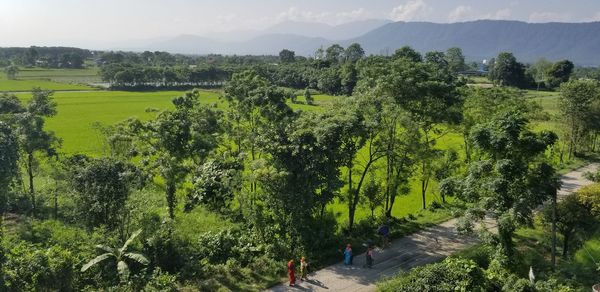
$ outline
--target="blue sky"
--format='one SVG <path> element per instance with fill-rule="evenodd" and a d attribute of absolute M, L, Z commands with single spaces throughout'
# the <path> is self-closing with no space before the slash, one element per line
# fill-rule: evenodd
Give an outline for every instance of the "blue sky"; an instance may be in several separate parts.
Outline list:
<path fill-rule="evenodd" d="M 368 19 L 390 19 L 396 21 L 458 22 L 480 19 L 502 19 L 532 22 L 577 22 L 600 21 L 600 0 L 515 0 L 503 1 L 481 0 L 263 0 L 58 0 L 0 0 L 0 46 L 42 44 L 79 40 L 114 41 L 172 36 L 182 34 L 201 34 L 237 30 L 260 30 L 284 21 L 322 22 L 334 25 L 352 21 Z"/>

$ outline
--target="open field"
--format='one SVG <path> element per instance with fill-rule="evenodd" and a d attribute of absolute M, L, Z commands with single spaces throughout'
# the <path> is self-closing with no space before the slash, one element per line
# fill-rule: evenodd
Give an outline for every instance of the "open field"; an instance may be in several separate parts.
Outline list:
<path fill-rule="evenodd" d="M 86 84 L 101 82 L 96 68 L 82 69 L 55 69 L 33 68 L 21 68 L 17 76 L 17 80 L 7 80 L 5 74 L 0 74 L 0 92 L 7 91 L 29 91 L 34 87 L 40 87 L 44 89 L 60 91 L 95 90 L 97 89 Z"/>
<path fill-rule="evenodd" d="M 103 82 L 98 74 L 98 70 L 95 66 L 90 68 L 80 69 L 55 69 L 33 68 L 25 68 L 20 71 L 18 75 L 19 79 L 34 80 L 49 80 L 54 82 L 67 83 L 79 83 L 83 84 L 92 83 L 98 83 Z"/>
<path fill-rule="evenodd" d="M 76 84 L 63 83 L 45 80 L 26 79 L 8 80 L 4 77 L 0 77 L 0 92 L 7 92 L 30 91 L 34 87 L 40 87 L 44 89 L 60 91 L 64 91 L 97 90 L 94 88 L 86 85 Z"/>

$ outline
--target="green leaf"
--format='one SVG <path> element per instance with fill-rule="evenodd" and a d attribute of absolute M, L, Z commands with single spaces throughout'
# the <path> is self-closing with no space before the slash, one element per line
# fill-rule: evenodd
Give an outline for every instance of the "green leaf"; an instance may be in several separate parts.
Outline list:
<path fill-rule="evenodd" d="M 105 253 L 93 259 L 87 263 L 81 268 L 81 272 L 85 272 L 87 270 L 91 267 L 109 258 L 115 256 L 111 253 Z"/>
<path fill-rule="evenodd" d="M 115 252 L 116 251 L 112 248 L 105 245 L 96 245 L 96 249 L 97 248 L 104 251 L 108 253 L 114 254 Z"/>
<path fill-rule="evenodd" d="M 145 265 L 149 264 L 150 261 L 143 255 L 138 253 L 125 253 L 124 256 L 137 262 L 141 264 Z"/>
<path fill-rule="evenodd" d="M 142 229 L 138 229 L 140 230 L 135 231 L 129 238 L 125 243 L 121 249 L 120 247 L 120 252 L 122 253 L 126 250 L 127 250 L 128 245 L 132 243 L 135 239 L 142 231 Z"/>
<path fill-rule="evenodd" d="M 121 281 L 126 281 L 129 277 L 129 268 L 127 264 L 123 261 L 119 261 L 117 265 L 118 272 L 121 279 Z"/>

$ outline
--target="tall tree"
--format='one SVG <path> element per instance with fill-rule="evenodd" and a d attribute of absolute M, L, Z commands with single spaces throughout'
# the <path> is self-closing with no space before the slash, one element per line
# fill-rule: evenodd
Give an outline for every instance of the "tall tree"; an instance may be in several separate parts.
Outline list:
<path fill-rule="evenodd" d="M 562 256 L 565 257 L 569 254 L 569 246 L 574 240 L 575 235 L 590 228 L 593 224 L 594 220 L 593 216 L 583 203 L 580 202 L 577 194 L 571 194 L 558 203 L 554 212 L 553 208 L 544 208 L 543 217 L 545 222 L 556 222 L 556 227 L 559 233 L 563 236 L 562 251 Z"/>
<path fill-rule="evenodd" d="M 323 213 L 327 204 L 333 200 L 334 196 L 343 185 L 339 179 L 344 153 L 341 145 L 347 125 L 347 117 L 328 113 L 316 114 L 296 115 L 292 113 L 269 119 L 270 123 L 263 129 L 266 133 L 263 147 L 268 154 L 265 159 L 265 165 L 260 172 L 261 197 L 267 209 L 264 215 L 274 222 L 268 229 L 275 230 L 277 235 L 293 247 L 299 250 L 308 246 L 324 246 L 331 237 L 322 237 L 323 232 L 331 232 L 332 225 L 323 218 Z M 315 242 L 315 238 L 319 238 L 319 242 Z"/>
<path fill-rule="evenodd" d="M 422 134 L 422 140 L 417 154 L 420 165 L 420 175 L 422 199 L 422 208 L 426 209 L 426 193 L 428 189 L 430 180 L 433 175 L 431 164 L 436 157 L 438 152 L 434 149 L 437 139 L 446 133 L 437 130 L 436 126 L 441 123 L 457 124 L 462 118 L 462 99 L 457 89 L 461 84 L 454 75 L 441 74 L 438 65 L 422 62 L 415 62 L 410 59 L 402 57 L 390 62 L 387 69 L 382 76 L 378 77 L 375 88 L 377 94 L 392 97 L 400 107 L 406 111 L 414 121 Z"/>
<path fill-rule="evenodd" d="M 586 125 L 585 121 L 593 111 L 591 110 L 594 102 L 600 100 L 600 86 L 597 81 L 587 80 L 574 80 L 562 84 L 560 88 L 561 93 L 559 101 L 561 110 L 566 120 L 569 134 L 569 148 L 568 155 L 569 159 L 577 152 L 578 146 Z"/>
<path fill-rule="evenodd" d="M 533 211 L 541 204 L 551 198 L 560 184 L 559 178 L 553 168 L 541 159 L 547 148 L 556 142 L 557 136 L 551 132 L 534 133 L 527 130 L 528 120 L 516 111 L 501 114 L 490 122 L 479 125 L 473 129 L 471 136 L 477 150 L 481 152 L 481 160 L 471 164 L 464 178 L 450 190 L 446 190 L 446 194 L 457 194 L 462 199 L 475 205 L 468 213 L 471 219 L 479 220 L 483 219 L 487 211 L 496 220 L 498 228 L 498 242 L 502 252 L 510 258 L 513 254 L 513 233 L 520 224 L 530 224 L 533 219 Z M 473 220 L 466 220 L 461 228 L 472 229 Z"/>
<path fill-rule="evenodd" d="M 505 86 L 509 86 L 522 88 L 527 86 L 527 82 L 525 76 L 525 70 L 523 64 L 519 63 L 512 53 L 503 52 L 498 55 L 491 67 L 489 72 L 489 76 L 492 81 L 500 85 Z"/>
<path fill-rule="evenodd" d="M 343 154 L 343 160 L 347 170 L 347 180 L 348 190 L 345 199 L 348 205 L 348 228 L 351 232 L 354 225 L 355 215 L 360 199 L 361 191 L 368 173 L 371 168 L 380 159 L 385 156 L 385 150 L 383 145 L 377 141 L 379 135 L 383 129 L 380 122 L 382 114 L 381 105 L 371 93 L 361 93 L 359 96 L 352 97 L 333 105 L 336 114 L 347 118 L 343 128 L 344 133 L 341 137 L 341 144 L 340 148 Z M 358 152 L 364 147 L 366 147 L 365 154 L 359 157 Z M 354 180 L 356 174 L 359 180 Z"/>
<path fill-rule="evenodd" d="M 32 213 L 36 213 L 36 200 L 34 182 L 38 161 L 36 157 L 37 153 L 42 153 L 48 156 L 52 156 L 56 155 L 56 149 L 61 145 L 61 140 L 55 136 L 53 132 L 44 130 L 45 118 L 54 116 L 57 113 L 56 108 L 56 104 L 53 100 L 51 91 L 46 91 L 39 88 L 34 88 L 32 92 L 32 99 L 28 102 L 24 112 L 18 116 L 18 133 L 20 146 L 24 154 L 25 166 L 29 183 L 29 193 L 32 206 Z"/>
<path fill-rule="evenodd" d="M 330 62 L 333 63 L 337 63 L 342 61 L 344 56 L 345 51 L 343 47 L 338 44 L 334 44 L 332 45 L 326 49 L 325 54 L 325 59 Z"/>
<path fill-rule="evenodd" d="M 515 89 L 495 87 L 490 89 L 474 88 L 467 88 L 463 93 L 465 100 L 463 110 L 463 120 L 459 127 L 463 135 L 463 146 L 465 153 L 466 162 L 470 162 L 472 157 L 473 142 L 470 135 L 474 125 L 488 123 L 497 115 L 503 112 L 518 111 L 530 118 L 541 111 L 539 105 L 524 97 L 522 92 Z"/>
<path fill-rule="evenodd" d="M 280 61 L 283 63 L 291 63 L 295 62 L 295 52 L 287 49 L 283 49 L 279 54 Z"/>
<path fill-rule="evenodd" d="M 10 189 L 10 185 L 18 174 L 18 158 L 19 160 L 18 142 L 17 137 L 11 127 L 7 124 L 1 121 L 0 122 L 0 217 L 4 214 L 7 199 Z"/>
<path fill-rule="evenodd" d="M 357 43 L 354 43 L 349 46 L 346 49 L 344 53 L 345 60 L 353 63 L 365 57 L 365 52 L 361 45 Z"/>
<path fill-rule="evenodd" d="M 192 164 L 202 164 L 211 152 L 218 146 L 219 140 L 218 134 L 222 130 L 219 121 L 222 113 L 214 109 L 200 104 L 198 91 L 187 92 L 184 96 L 173 99 L 173 103 L 176 108 L 172 111 L 163 111 L 153 120 L 145 122 L 134 119 L 121 126 L 120 130 L 134 138 L 134 150 L 130 153 L 142 156 L 142 166 L 153 176 L 163 178 L 169 217 L 174 220 L 177 199 L 176 194 L 187 176 Z"/>
<path fill-rule="evenodd" d="M 548 79 L 548 73 L 549 69 L 553 66 L 553 63 L 544 58 L 539 58 L 536 62 L 532 64 L 527 68 L 528 74 L 530 74 L 533 78 L 537 85 L 537 89 L 539 90 L 542 84 L 544 84 Z"/>
<path fill-rule="evenodd" d="M 547 71 L 548 77 L 548 83 L 549 87 L 554 88 L 559 87 L 563 83 L 568 81 L 574 69 L 574 65 L 571 61 L 567 60 L 563 60 L 553 64 Z"/>
<path fill-rule="evenodd" d="M 451 71 L 456 73 L 462 71 L 466 69 L 465 58 L 465 57 L 461 49 L 457 47 L 452 47 L 454 48 L 449 48 L 446 52 L 445 56 L 446 60 L 447 61 Z"/>
<path fill-rule="evenodd" d="M 358 72 L 357 72 L 355 64 L 349 62 L 344 64 L 343 64 L 340 70 L 341 79 L 342 93 L 349 96 L 352 94 L 356 85 L 358 76 L 357 77 Z"/>
<path fill-rule="evenodd" d="M 271 123 L 291 114 L 292 110 L 285 102 L 286 96 L 285 92 L 277 88 L 271 84 L 264 78 L 260 76 L 254 71 L 245 71 L 235 74 L 225 88 L 225 97 L 230 103 L 229 119 L 232 124 L 234 140 L 237 146 L 237 154 L 249 153 L 251 162 L 258 159 L 263 150 L 260 144 L 265 134 L 265 128 L 270 126 Z M 256 182 L 250 182 L 251 203 L 255 202 L 257 191 L 257 186 Z"/>
<path fill-rule="evenodd" d="M 413 62 L 422 62 L 423 58 L 421 54 L 412 48 L 408 46 L 404 46 L 404 47 L 397 49 L 393 55 L 392 58 L 397 59 L 405 59 L 409 60 Z"/>

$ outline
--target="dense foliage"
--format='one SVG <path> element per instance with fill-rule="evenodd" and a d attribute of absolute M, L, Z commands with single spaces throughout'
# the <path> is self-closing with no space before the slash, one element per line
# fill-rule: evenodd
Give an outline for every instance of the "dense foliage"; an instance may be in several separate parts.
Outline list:
<path fill-rule="evenodd" d="M 598 82 L 573 80 L 571 62 L 542 63 L 534 71 L 505 52 L 490 64 L 492 80 L 500 86 L 489 89 L 468 86 L 459 73 L 467 69 L 459 48 L 422 54 L 409 47 L 399 48 L 392 56 L 367 56 L 358 43 L 345 48 L 337 44 L 317 51 L 312 58 L 297 57 L 293 51 L 283 49 L 278 56 L 187 56 L 158 52 L 94 52 L 103 80 L 118 88 L 136 89 L 186 87 L 222 87 L 222 102 L 207 105 L 200 89 L 173 98 L 170 109 L 148 111 L 148 117 L 131 119 L 100 128 L 109 149 L 99 157 L 60 154 L 60 139 L 45 128 L 45 122 L 60 111 L 50 92 L 35 88 L 26 103 L 13 94 L 0 94 L 0 210 L 6 219 L 0 249 L 0 290 L 78 290 L 171 291 L 178 289 L 203 290 L 258 290 L 277 282 L 287 259 L 305 256 L 317 267 L 339 258 L 339 248 L 346 242 L 360 243 L 373 238 L 379 224 L 392 224 L 392 237 L 421 228 L 414 215 L 396 219 L 393 211 L 399 197 L 418 189 L 415 211 L 442 209 L 449 214 L 447 201 L 454 201 L 462 220 L 461 231 L 472 231 L 472 223 L 489 215 L 498 223 L 499 235 L 487 234 L 485 243 L 494 249 L 488 268 L 465 259 L 451 259 L 404 274 L 381 289 L 407 291 L 485 290 L 506 287 L 535 289 L 509 269 L 516 260 L 515 234 L 520 226 L 532 225 L 537 206 L 554 197 L 559 186 L 555 168 L 561 164 L 555 159 L 558 136 L 551 131 L 534 131 L 530 120 L 546 119 L 539 106 L 514 87 L 526 88 L 539 81 L 561 90 L 561 107 L 568 126 L 569 157 L 594 152 L 598 130 Z M 544 218 L 558 226 L 565 257 L 578 245 L 573 237 L 590 231 L 585 224 L 597 216 L 595 197 L 583 190 L 577 200 L 569 199 L 558 204 L 555 215 Z M 196 224 L 208 219 L 214 225 L 199 233 Z M 357 214 L 366 205 L 371 216 L 362 221 Z M 324 104 L 315 91 L 336 96 Z M 546 80 L 533 79 L 533 72 L 548 72 Z M 35 48 L 10 54 L 31 57 Z M 334 213 L 333 205 L 344 207 L 344 218 Z M 450 137 L 460 142 L 453 146 L 442 144 Z"/>

